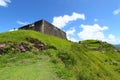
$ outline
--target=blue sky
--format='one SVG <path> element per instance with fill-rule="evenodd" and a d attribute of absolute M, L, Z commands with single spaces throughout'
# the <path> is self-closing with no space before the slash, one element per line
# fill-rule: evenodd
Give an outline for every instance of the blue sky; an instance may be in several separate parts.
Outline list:
<path fill-rule="evenodd" d="M 16 29 L 21 26 L 31 23 L 32 23 L 41 19 L 45 19 L 59 28 L 65 31 L 67 34 L 68 39 L 73 41 L 77 41 L 89 39 L 95 39 L 99 40 L 106 41 L 113 44 L 120 44 L 120 33 L 119 35 L 120 29 L 119 31 L 120 23 L 120 0 L 0 0 L 0 32 L 4 32 L 12 30 L 13 28 L 17 28 Z"/>

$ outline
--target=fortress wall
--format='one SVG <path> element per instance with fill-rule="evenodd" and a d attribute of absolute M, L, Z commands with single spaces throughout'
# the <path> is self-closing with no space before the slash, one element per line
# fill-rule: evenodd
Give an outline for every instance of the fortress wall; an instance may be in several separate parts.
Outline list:
<path fill-rule="evenodd" d="M 64 39 L 68 39 L 66 37 L 66 33 L 61 30 L 53 25 L 45 21 L 44 24 L 44 33 L 51 35 L 57 36 Z"/>
<path fill-rule="evenodd" d="M 37 31 L 42 32 L 42 20 L 40 21 L 38 21 L 34 23 L 34 25 L 35 29 L 33 30 Z"/>
<path fill-rule="evenodd" d="M 35 22 L 35 23 L 24 26 L 19 28 L 19 29 L 32 30 L 38 31 L 46 34 L 56 36 L 64 39 L 68 39 L 66 37 L 66 33 L 53 25 L 48 22 L 44 20 L 42 20 Z"/>

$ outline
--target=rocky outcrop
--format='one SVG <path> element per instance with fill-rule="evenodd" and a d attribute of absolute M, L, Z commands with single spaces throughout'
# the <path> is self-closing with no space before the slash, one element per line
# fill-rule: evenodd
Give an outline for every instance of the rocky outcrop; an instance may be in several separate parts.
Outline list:
<path fill-rule="evenodd" d="M 1 55 L 7 52 L 21 52 L 34 51 L 40 51 L 48 49 L 52 49 L 57 50 L 57 48 L 51 45 L 46 45 L 42 42 L 40 40 L 28 37 L 27 39 L 26 37 L 26 41 L 28 42 L 15 43 L 17 42 L 6 42 L 0 43 L 0 55 Z"/>
<path fill-rule="evenodd" d="M 0 55 L 1 55 L 7 52 L 7 51 L 14 52 L 25 52 L 33 50 L 39 50 L 39 51 L 47 49 L 45 48 L 45 44 L 42 42 L 36 39 L 31 38 L 27 38 L 25 39 L 29 42 L 27 43 L 23 42 L 19 43 L 11 42 L 6 42 L 0 43 Z"/>
<path fill-rule="evenodd" d="M 7 43 L 0 43 L 0 55 L 3 54 L 7 46 Z"/>
<path fill-rule="evenodd" d="M 118 73 L 120 73 L 120 69 L 118 69 L 114 70 Z"/>
<path fill-rule="evenodd" d="M 31 49 L 31 48 L 28 44 L 24 43 L 19 43 L 21 44 L 14 44 L 12 48 L 12 51 L 24 52 L 32 50 Z"/>
<path fill-rule="evenodd" d="M 26 38 L 26 40 L 32 44 L 35 49 L 40 50 L 45 50 L 45 44 L 42 42 L 36 39 L 32 38 L 28 37 L 30 38 Z"/>

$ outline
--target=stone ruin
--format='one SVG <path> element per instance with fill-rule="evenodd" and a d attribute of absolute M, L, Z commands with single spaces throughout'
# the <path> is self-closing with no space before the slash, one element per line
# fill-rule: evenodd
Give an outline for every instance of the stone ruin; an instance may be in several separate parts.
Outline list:
<path fill-rule="evenodd" d="M 63 39 L 68 39 L 66 37 L 66 33 L 53 25 L 50 23 L 44 20 L 40 20 L 31 24 L 29 24 L 19 28 L 20 29 L 30 30 L 34 30 L 40 32 L 50 35 L 56 36 Z"/>

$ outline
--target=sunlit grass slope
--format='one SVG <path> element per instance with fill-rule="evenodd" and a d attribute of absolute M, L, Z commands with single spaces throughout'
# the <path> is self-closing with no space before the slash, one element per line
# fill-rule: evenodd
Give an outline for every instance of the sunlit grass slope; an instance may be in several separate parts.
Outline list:
<path fill-rule="evenodd" d="M 10 43 L 10 45 L 14 44 L 17 44 L 24 43 L 31 44 L 25 39 L 29 37 L 35 39 L 36 39 L 42 42 L 47 46 L 51 46 L 55 48 L 49 48 L 41 51 L 35 50 L 33 50 L 25 52 L 14 52 L 10 50 L 11 46 L 7 49 L 7 51 L 0 56 L 0 80 L 120 80 L 120 52 L 110 44 L 109 44 L 105 42 L 94 40 L 90 40 L 80 41 L 79 43 L 75 43 L 67 40 L 62 39 L 52 36 L 43 34 L 38 32 L 26 30 L 20 30 L 16 31 L 3 33 L 0 34 L 0 43 Z"/>

